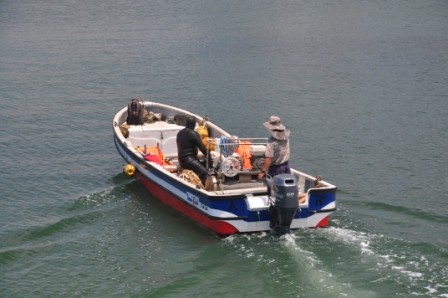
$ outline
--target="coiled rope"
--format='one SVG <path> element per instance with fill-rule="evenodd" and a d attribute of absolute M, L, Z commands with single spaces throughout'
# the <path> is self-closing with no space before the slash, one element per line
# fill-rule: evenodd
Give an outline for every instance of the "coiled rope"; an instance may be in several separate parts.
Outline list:
<path fill-rule="evenodd" d="M 205 188 L 201 181 L 197 175 L 197 174 L 190 170 L 183 169 L 179 176 L 179 177 L 183 179 L 188 182 L 200 187 L 201 189 L 205 189 Z"/>

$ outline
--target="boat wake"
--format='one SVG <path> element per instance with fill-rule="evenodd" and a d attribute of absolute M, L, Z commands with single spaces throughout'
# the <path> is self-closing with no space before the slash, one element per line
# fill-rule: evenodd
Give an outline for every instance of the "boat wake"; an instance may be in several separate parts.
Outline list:
<path fill-rule="evenodd" d="M 98 191 L 93 193 L 83 195 L 78 198 L 69 209 L 71 211 L 87 207 L 99 207 L 107 205 L 114 202 L 121 201 L 129 199 L 132 195 L 132 191 L 129 191 L 129 189 L 138 184 L 133 180 L 132 180 L 124 184 L 117 185 L 107 188 Z"/>
<path fill-rule="evenodd" d="M 365 271 L 364 276 L 365 282 L 378 287 L 392 283 L 402 288 L 402 293 L 408 293 L 414 295 L 425 295 L 441 297 L 448 297 L 448 285 L 445 277 L 448 276 L 448 268 L 443 263 L 447 256 L 447 253 L 426 243 L 414 244 L 401 239 L 392 238 L 382 235 L 373 234 L 344 228 L 331 227 L 327 229 L 322 229 L 317 232 L 323 236 L 334 245 L 350 253 L 344 257 L 349 265 Z M 419 251 L 427 253 L 415 253 Z M 353 261 L 349 261 L 351 257 Z"/>
<path fill-rule="evenodd" d="M 2 236 L 2 247 L 0 250 L 0 264 L 14 260 L 20 256 L 34 251 L 53 246 L 76 241 L 73 231 L 82 231 L 76 226 L 90 224 L 103 217 L 105 212 L 117 209 L 122 208 L 120 203 L 127 200 L 126 194 L 133 193 L 128 191 L 129 187 L 139 187 L 138 184 L 131 181 L 126 183 L 101 190 L 87 195 L 83 195 L 70 204 L 70 206 L 64 206 L 65 201 L 61 201 L 62 205 L 58 208 L 52 207 L 52 212 L 48 212 L 40 216 L 36 216 L 24 222 L 18 227 L 4 232 Z"/>
<path fill-rule="evenodd" d="M 258 264 L 263 264 L 264 272 L 270 272 L 269 281 L 273 280 L 277 284 L 286 284 L 290 286 L 283 288 L 283 296 L 291 297 L 299 295 L 305 297 L 309 296 L 328 297 L 377 297 L 373 291 L 366 289 L 356 289 L 350 284 L 341 280 L 330 270 L 331 264 L 321 257 L 319 253 L 307 248 L 308 246 L 312 247 L 313 244 L 303 245 L 305 241 L 313 240 L 307 230 L 298 230 L 296 233 L 284 235 L 280 237 L 267 233 L 248 235 L 237 235 L 231 236 L 225 239 L 226 243 L 234 248 L 241 257 L 248 259 L 252 259 Z M 301 236 L 304 231 L 306 235 Z"/>
<path fill-rule="evenodd" d="M 304 281 L 306 277 L 307 290 L 310 292 L 318 292 L 320 297 L 376 297 L 376 294 L 372 290 L 353 287 L 350 283 L 346 282 L 333 272 L 331 263 L 325 258 L 320 256 L 320 251 L 314 251 L 301 245 L 305 239 L 302 237 L 297 236 L 299 233 L 286 235 L 282 236 L 281 244 L 285 247 L 299 268 L 298 270 L 304 271 L 305 274 L 301 277 Z"/>
<path fill-rule="evenodd" d="M 226 243 L 234 248 L 240 256 L 263 264 L 272 274 L 271 278 L 278 283 L 287 283 L 291 285 L 291 291 L 302 294 L 323 297 L 380 297 L 390 294 L 392 290 L 397 293 L 430 297 L 448 297 L 446 278 L 448 274 L 448 269 L 445 264 L 447 255 L 443 250 L 434 256 L 435 249 L 426 244 L 413 244 L 402 240 L 339 227 L 331 227 L 325 229 L 299 230 L 292 234 L 288 234 L 278 238 L 268 233 L 249 235 L 239 235 L 226 238 Z M 416 251 L 428 251 L 428 254 L 416 254 Z"/>

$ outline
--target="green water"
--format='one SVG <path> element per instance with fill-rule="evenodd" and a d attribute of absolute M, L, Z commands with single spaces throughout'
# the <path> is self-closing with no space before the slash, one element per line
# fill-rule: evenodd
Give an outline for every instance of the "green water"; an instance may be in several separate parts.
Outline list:
<path fill-rule="evenodd" d="M 447 190 L 448 100 L 448 6 L 446 1 L 236 1 L 72 1 L 6 1 L 0 1 L 0 99 L 1 105 L 0 152 L 0 297 L 415 297 L 448 297 L 448 199 Z M 292 166 L 314 175 L 319 174 L 338 187 L 338 208 L 327 229 L 299 230 L 281 239 L 265 233 L 219 238 L 150 197 L 136 181 L 122 176 L 123 161 L 112 144 L 112 116 L 134 96 L 178 106 L 209 117 L 226 130 L 242 137 L 265 137 L 262 123 L 271 114 L 279 115 L 291 131 Z"/>

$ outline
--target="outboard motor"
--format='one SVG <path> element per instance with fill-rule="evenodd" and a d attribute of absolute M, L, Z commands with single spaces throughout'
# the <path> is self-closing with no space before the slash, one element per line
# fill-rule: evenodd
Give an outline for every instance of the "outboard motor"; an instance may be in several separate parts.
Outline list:
<path fill-rule="evenodd" d="M 295 176 L 291 174 L 281 174 L 274 176 L 273 181 L 267 179 L 267 183 L 272 189 L 271 193 L 274 195 L 275 199 L 274 205 L 271 205 L 269 209 L 270 219 L 271 223 L 270 224 L 271 228 L 283 235 L 284 234 L 289 233 L 292 220 L 299 206 L 298 197 L 298 189 L 297 180 Z"/>

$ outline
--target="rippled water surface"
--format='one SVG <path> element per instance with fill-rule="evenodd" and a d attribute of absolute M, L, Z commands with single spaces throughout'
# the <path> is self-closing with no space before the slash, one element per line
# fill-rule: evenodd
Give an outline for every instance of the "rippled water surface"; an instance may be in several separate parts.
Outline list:
<path fill-rule="evenodd" d="M 0 129 L 0 297 L 448 297 L 448 168 L 448 2 L 440 0 L 418 1 L 294 1 L 205 1 L 146 1 L 0 0 L 0 94 L 2 122 Z M 243 137 L 265 137 L 263 123 L 271 113 L 279 115 L 292 132 L 292 165 L 310 174 L 319 175 L 338 186 L 338 208 L 328 229 L 300 230 L 281 238 L 265 233 L 219 238 L 155 200 L 134 180 L 126 178 L 121 173 L 124 162 L 114 148 L 111 128 L 113 115 L 134 96 L 182 107 L 207 116 L 230 132 Z"/>

